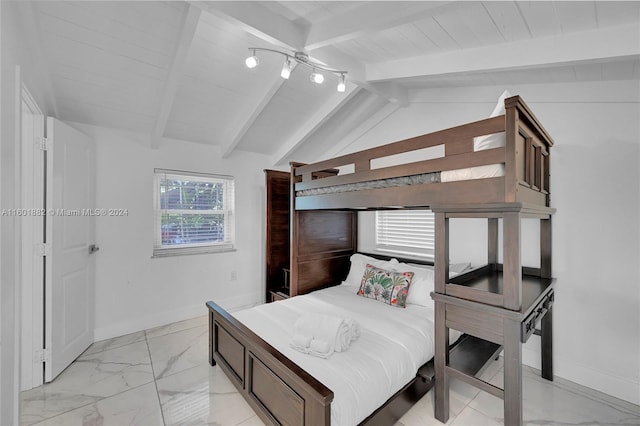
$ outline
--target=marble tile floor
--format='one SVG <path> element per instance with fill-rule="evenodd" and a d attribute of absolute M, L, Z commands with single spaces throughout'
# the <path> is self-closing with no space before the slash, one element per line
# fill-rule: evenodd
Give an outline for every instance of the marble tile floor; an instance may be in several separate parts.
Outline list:
<path fill-rule="evenodd" d="M 263 424 L 219 368 L 208 366 L 208 340 L 207 317 L 197 318 L 95 343 L 51 383 L 21 394 L 21 425 L 99 426 L 142 425 L 156 426 L 169 425 L 239 425 L 246 426 Z M 524 366 L 524 418 L 527 425 L 640 425 L 640 407 L 610 397 L 561 379 L 551 382 L 541 379 L 535 370 Z M 502 401 L 457 380 L 452 380 L 449 424 L 464 426 L 502 425 Z M 433 416 L 433 392 L 429 392 L 394 426 L 442 425 Z M 483 374 L 483 378 L 498 386 L 502 385 L 502 361 L 492 363 Z"/>

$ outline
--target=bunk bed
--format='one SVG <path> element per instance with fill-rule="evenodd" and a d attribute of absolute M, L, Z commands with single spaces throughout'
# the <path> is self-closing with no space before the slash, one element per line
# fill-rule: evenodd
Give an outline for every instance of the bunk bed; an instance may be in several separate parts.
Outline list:
<path fill-rule="evenodd" d="M 521 98 L 514 96 L 504 100 L 504 113 L 491 118 L 312 164 L 291 164 L 291 199 L 290 296 L 298 296 L 337 285 L 349 274 L 350 258 L 356 251 L 357 211 L 369 209 L 430 208 L 436 213 L 436 243 L 435 286 L 431 295 L 435 305 L 435 357 L 417 369 L 416 376 L 359 424 L 391 424 L 436 384 L 436 417 L 445 423 L 448 418 L 448 382 L 450 377 L 456 377 L 504 399 L 506 424 L 522 424 L 521 344 L 533 333 L 542 335 L 542 376 L 552 379 L 551 346 L 551 325 L 554 281 L 551 275 L 551 218 L 554 211 L 550 206 L 550 149 L 554 141 Z M 219 364 L 262 420 L 269 424 L 331 425 L 331 403 L 335 395 L 330 389 L 232 315 L 213 302 L 208 302 L 210 335 L 209 358 L 211 365 Z M 488 220 L 488 265 L 450 278 L 448 244 L 449 218 L 484 218 Z M 520 262 L 520 220 L 525 218 L 540 219 L 540 268 L 523 268 Z M 504 347 L 505 353 L 505 390 L 499 389 L 477 378 L 485 363 Z M 498 220 L 503 220 L 503 265 L 498 262 Z M 451 329 L 466 333 L 457 341 L 450 340 Z M 392 164 L 396 159 L 408 156 L 413 159 L 403 164 Z M 541 319 L 541 331 L 536 328 Z"/>

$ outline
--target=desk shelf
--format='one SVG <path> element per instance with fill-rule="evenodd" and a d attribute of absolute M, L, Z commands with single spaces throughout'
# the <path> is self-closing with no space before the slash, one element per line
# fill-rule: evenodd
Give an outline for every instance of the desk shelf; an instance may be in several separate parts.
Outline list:
<path fill-rule="evenodd" d="M 449 381 L 452 376 L 504 400 L 504 421 L 506 425 L 522 425 L 522 345 L 533 333 L 541 335 L 542 348 L 541 352 L 542 376 L 549 380 L 553 380 L 552 355 L 552 310 L 555 280 L 551 274 L 551 219 L 554 209 L 533 207 L 517 203 L 507 203 L 499 205 L 431 207 L 435 214 L 436 243 L 435 290 L 431 295 L 435 303 L 435 417 L 444 423 L 449 419 Z M 472 375 L 452 362 L 449 346 L 449 329 L 454 329 L 502 347 L 504 352 L 504 390 L 492 385 Z M 487 265 L 449 279 L 449 222 L 451 218 L 486 218 L 488 224 Z M 521 223 L 523 219 L 540 219 L 540 268 L 522 267 L 520 253 L 522 248 Z M 499 220 L 502 220 L 502 263 L 498 262 Z"/>

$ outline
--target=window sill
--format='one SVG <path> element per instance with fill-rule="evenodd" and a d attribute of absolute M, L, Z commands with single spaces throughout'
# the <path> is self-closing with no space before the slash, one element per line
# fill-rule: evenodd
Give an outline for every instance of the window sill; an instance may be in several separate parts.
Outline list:
<path fill-rule="evenodd" d="M 162 258 L 178 256 L 196 255 L 209 254 L 222 253 L 233 252 L 238 251 L 234 248 L 212 248 L 208 247 L 205 249 L 182 248 L 174 249 L 168 249 L 154 250 L 154 251 L 151 257 L 152 259 L 157 258 Z"/>

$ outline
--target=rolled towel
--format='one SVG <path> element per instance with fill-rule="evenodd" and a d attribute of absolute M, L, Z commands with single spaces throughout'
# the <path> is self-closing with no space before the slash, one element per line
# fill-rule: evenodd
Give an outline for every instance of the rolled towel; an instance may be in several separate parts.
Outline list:
<path fill-rule="evenodd" d="M 306 336 L 301 334 L 297 334 L 293 336 L 293 337 L 290 343 L 290 347 L 300 352 L 305 353 L 309 353 L 309 349 L 312 338 L 311 336 Z"/>
<path fill-rule="evenodd" d="M 340 329 L 336 339 L 335 348 L 334 348 L 336 352 L 342 352 L 348 350 L 350 346 L 353 341 L 357 340 L 360 334 L 360 330 L 359 325 L 356 321 L 350 318 L 348 318 L 343 320 L 343 324 Z"/>
<path fill-rule="evenodd" d="M 344 320 L 347 325 L 349 326 L 350 336 L 350 341 L 352 342 L 356 340 L 360 335 L 360 328 L 358 323 L 354 320 L 350 318 Z"/>
<path fill-rule="evenodd" d="M 318 339 L 313 339 L 310 344 L 308 353 L 311 355 L 323 358 L 329 358 L 334 352 L 329 343 L 325 341 Z"/>
<path fill-rule="evenodd" d="M 352 341 L 358 338 L 360 332 L 359 325 L 352 319 L 344 319 L 336 316 L 313 313 L 308 313 L 301 315 L 294 324 L 294 337 L 300 335 L 319 340 L 328 343 L 330 347 L 330 352 L 336 351 L 341 352 L 348 350 Z"/>
<path fill-rule="evenodd" d="M 342 328 L 343 319 L 335 316 L 311 313 L 301 315 L 294 324 L 294 335 L 299 334 L 306 336 L 310 336 L 314 339 L 322 340 L 329 343 L 332 351 L 334 350 L 336 339 Z"/>
<path fill-rule="evenodd" d="M 312 337 L 307 335 L 297 334 L 293 336 L 292 341 L 295 345 L 305 348 L 308 348 L 312 340 Z"/>
<path fill-rule="evenodd" d="M 350 347 L 351 341 L 351 330 L 347 322 L 343 321 L 340 326 L 335 338 L 334 347 L 335 352 L 341 352 L 345 351 Z"/>

